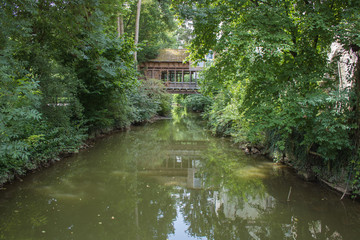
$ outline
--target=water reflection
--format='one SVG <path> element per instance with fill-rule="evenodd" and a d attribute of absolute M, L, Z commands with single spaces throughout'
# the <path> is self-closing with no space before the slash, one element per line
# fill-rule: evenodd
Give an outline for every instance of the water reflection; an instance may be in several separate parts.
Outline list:
<path fill-rule="evenodd" d="M 162 121 L 133 129 L 101 140 L 91 149 L 40 173 L 27 177 L 24 182 L 8 186 L 6 191 L 0 192 L 0 239 L 167 239 L 172 240 L 187 239 L 356 239 L 360 234 L 359 226 L 360 220 L 359 204 L 349 201 L 339 201 L 339 196 L 316 185 L 299 180 L 286 168 L 272 164 L 265 160 L 246 156 L 224 139 L 215 139 L 209 136 L 195 116 L 186 117 L 179 112 L 174 121 Z M 290 186 L 292 191 L 289 197 Z"/>

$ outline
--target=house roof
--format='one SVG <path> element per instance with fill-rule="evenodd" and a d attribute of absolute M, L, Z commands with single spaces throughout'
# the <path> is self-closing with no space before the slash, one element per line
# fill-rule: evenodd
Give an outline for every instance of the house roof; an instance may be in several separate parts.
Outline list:
<path fill-rule="evenodd" d="M 161 49 L 157 58 L 149 60 L 149 62 L 184 62 L 187 56 L 188 58 L 189 54 L 188 52 L 187 54 L 187 49 Z"/>

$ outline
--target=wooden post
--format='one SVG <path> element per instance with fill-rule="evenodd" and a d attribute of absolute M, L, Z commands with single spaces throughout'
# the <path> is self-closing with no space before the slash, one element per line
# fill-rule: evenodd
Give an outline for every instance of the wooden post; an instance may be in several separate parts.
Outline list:
<path fill-rule="evenodd" d="M 192 73 L 194 73 L 190 71 L 189 74 L 190 72 L 190 80 L 189 80 L 191 84 L 192 80 Z"/>
<path fill-rule="evenodd" d="M 182 82 L 184 82 L 184 70 L 182 70 Z"/>

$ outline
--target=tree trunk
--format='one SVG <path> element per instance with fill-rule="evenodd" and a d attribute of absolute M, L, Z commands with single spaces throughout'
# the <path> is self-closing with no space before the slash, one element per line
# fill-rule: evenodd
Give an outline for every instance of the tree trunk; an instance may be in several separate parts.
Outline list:
<path fill-rule="evenodd" d="M 120 18 L 120 13 L 117 18 L 117 27 L 118 37 L 122 36 L 121 35 L 121 31 Z"/>
<path fill-rule="evenodd" d="M 117 25 L 118 37 L 119 37 L 124 34 L 124 27 L 123 20 L 123 16 L 119 13 L 118 17 L 117 18 Z"/>
<path fill-rule="evenodd" d="M 120 34 L 123 35 L 125 31 L 124 26 L 123 16 L 121 14 L 120 19 Z"/>
<path fill-rule="evenodd" d="M 354 117 L 355 123 L 357 127 L 354 134 L 354 148 L 355 146 L 354 153 L 356 157 L 357 158 L 359 158 L 358 153 L 360 145 L 360 56 L 359 47 L 353 47 L 352 49 L 355 53 L 357 60 L 355 67 L 354 76 L 354 90 L 355 94 L 354 105 L 353 110 L 355 111 L 354 113 Z M 360 160 L 360 159 L 358 159 L 356 160 Z"/>
<path fill-rule="evenodd" d="M 138 43 L 139 33 L 139 26 L 140 18 L 141 4 L 141 0 L 138 0 L 137 9 L 136 23 L 135 28 L 135 38 L 134 42 L 135 46 L 136 47 Z M 134 58 L 136 64 L 137 61 L 137 51 L 134 52 Z"/>

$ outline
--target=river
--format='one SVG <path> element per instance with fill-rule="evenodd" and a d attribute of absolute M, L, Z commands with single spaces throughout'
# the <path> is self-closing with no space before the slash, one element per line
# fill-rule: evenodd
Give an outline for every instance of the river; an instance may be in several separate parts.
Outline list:
<path fill-rule="evenodd" d="M 227 139 L 217 138 L 210 136 L 197 116 L 177 113 L 172 120 L 161 120 L 154 123 L 133 127 L 128 131 L 120 132 L 98 140 L 94 146 L 39 172 L 26 176 L 23 181 L 7 185 L 5 189 L 0 191 L 0 239 L 67 239 L 106 240 L 125 239 L 134 240 L 157 239 L 169 240 L 206 239 L 226 240 L 239 239 L 360 239 L 360 204 L 349 199 L 340 201 L 340 195 L 317 183 L 304 182 L 285 166 L 275 164 L 261 157 L 247 156 Z"/>

